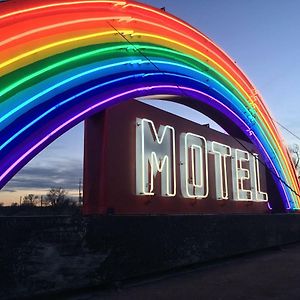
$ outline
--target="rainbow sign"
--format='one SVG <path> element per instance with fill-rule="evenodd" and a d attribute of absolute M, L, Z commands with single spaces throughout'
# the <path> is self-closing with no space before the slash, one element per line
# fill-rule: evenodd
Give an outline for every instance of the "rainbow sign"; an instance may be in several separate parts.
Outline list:
<path fill-rule="evenodd" d="M 189 98 L 198 103 L 204 103 L 233 121 L 258 148 L 276 183 L 286 209 L 299 209 L 299 182 L 288 152 L 263 100 L 249 80 L 232 59 L 203 34 L 185 22 L 161 10 L 137 2 L 129 1 L 72 0 L 68 1 L 48 0 L 21 0 L 0 3 L 0 181 L 0 189 L 29 161 L 50 143 L 69 129 L 90 116 L 119 102 L 138 97 L 165 94 Z"/>

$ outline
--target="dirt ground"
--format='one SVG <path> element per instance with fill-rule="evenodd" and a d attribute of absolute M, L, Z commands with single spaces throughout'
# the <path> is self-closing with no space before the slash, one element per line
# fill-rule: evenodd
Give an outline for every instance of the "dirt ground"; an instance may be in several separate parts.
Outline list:
<path fill-rule="evenodd" d="M 204 265 L 191 269 L 187 269 L 146 279 L 139 281 L 127 283 L 122 283 L 116 288 L 108 290 L 96 290 L 63 298 L 67 300 L 97 300 L 101 299 L 110 300 L 132 300 L 139 299 L 143 300 L 170 299 L 174 300 L 179 299 L 220 299 L 229 300 L 241 299 L 245 300 L 258 299 L 300 299 L 300 243 L 275 249 L 267 250 L 224 260 L 217 262 Z"/>

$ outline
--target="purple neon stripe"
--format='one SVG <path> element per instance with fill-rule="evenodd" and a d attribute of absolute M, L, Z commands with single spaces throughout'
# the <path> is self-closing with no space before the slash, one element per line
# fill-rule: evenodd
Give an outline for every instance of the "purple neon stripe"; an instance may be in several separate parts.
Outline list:
<path fill-rule="evenodd" d="M 102 101 L 86 109 L 68 120 L 62 124 L 45 137 L 40 141 L 33 147 L 27 151 L 20 157 L 1 175 L 0 180 L 1 181 L 23 160 L 30 154 L 33 152 L 52 136 L 59 132 L 63 128 L 77 119 L 98 107 L 106 103 L 116 99 L 139 91 L 143 91 L 155 89 L 177 89 L 184 90 L 199 94 L 208 98 L 216 102 L 226 110 L 230 112 L 242 124 L 243 124 L 246 130 L 250 130 L 247 124 L 233 111 L 224 104 L 218 100 L 211 96 L 203 92 L 190 88 L 182 86 L 164 85 L 158 85 L 154 86 L 150 86 L 142 88 L 138 88 L 134 89 L 121 93 L 117 94 Z M 260 144 L 261 148 L 269 159 L 269 161 L 272 165 L 277 175 L 279 175 L 275 167 L 268 154 L 261 143 L 256 136 L 253 132 L 253 134 L 257 142 Z M 285 189 L 283 188 L 285 194 L 287 200 L 288 198 Z M 289 202 L 288 204 L 289 208 L 290 208 Z"/>
<path fill-rule="evenodd" d="M 266 151 L 261 142 L 255 134 L 254 132 L 253 135 L 254 135 L 256 140 L 260 145 L 260 147 L 268 158 L 268 160 L 269 164 L 273 166 L 273 169 L 276 174 L 279 177 L 277 178 L 281 178 L 277 170 L 274 165 L 272 160 L 271 160 L 269 155 Z M 283 199 L 286 199 L 287 207 L 287 209 L 290 209 L 291 207 L 289 201 L 287 199 L 289 198 L 287 194 L 284 186 L 282 182 L 280 181 L 285 198 Z M 296 204 L 295 201 L 294 203 Z"/>
<path fill-rule="evenodd" d="M 250 129 L 246 123 L 233 111 L 229 108 L 224 105 L 223 103 L 211 96 L 203 92 L 191 88 L 180 86 L 180 88 L 186 90 L 194 92 L 200 94 L 204 95 L 209 98 L 217 102 L 227 110 L 229 110 L 236 118 L 240 120 L 240 122 L 244 124 L 246 128 Z M 273 169 L 279 178 L 281 178 L 271 159 L 269 155 L 260 141 L 254 132 L 251 134 L 253 134 L 256 140 L 260 146 L 259 148 L 262 149 L 268 159 L 268 162 L 272 165 Z M 286 201 L 288 207 L 286 208 L 290 209 L 291 208 L 290 204 L 288 200 L 289 198 L 287 194 L 284 186 L 282 182 L 280 182 Z"/>
<path fill-rule="evenodd" d="M 26 152 L 13 163 L 0 177 L 0 181 L 1 181 L 27 156 L 40 146 L 48 139 L 63 128 L 75 120 L 79 118 L 83 115 L 96 108 L 110 101 L 114 100 L 118 98 L 138 91 L 142 91 L 147 90 L 160 88 L 161 89 L 165 88 L 166 89 L 184 89 L 194 91 L 209 97 L 211 99 L 213 99 L 224 107 L 226 106 L 214 98 L 213 98 L 204 93 L 202 93 L 196 90 L 183 87 L 174 86 L 170 85 L 163 85 L 161 86 L 153 86 L 135 89 L 124 92 L 113 96 L 94 105 L 81 112 L 62 124 L 49 134 L 40 141 L 33 147 Z M 245 124 L 238 116 L 234 113 L 237 118 L 243 123 Z M 248 128 L 247 124 L 246 127 Z"/>
<path fill-rule="evenodd" d="M 135 89 L 118 94 L 100 102 L 92 106 L 78 114 L 73 117 L 64 123 L 62 124 L 54 130 L 40 141 L 33 147 L 26 152 L 9 167 L 0 177 L 0 181 L 2 181 L 4 177 L 5 177 L 23 160 L 36 149 L 40 146 L 48 139 L 63 128 L 81 116 L 94 109 L 97 107 L 102 105 L 110 101 L 129 94 L 140 90 L 144 90 L 141 88 L 137 88 L 139 89 Z"/>

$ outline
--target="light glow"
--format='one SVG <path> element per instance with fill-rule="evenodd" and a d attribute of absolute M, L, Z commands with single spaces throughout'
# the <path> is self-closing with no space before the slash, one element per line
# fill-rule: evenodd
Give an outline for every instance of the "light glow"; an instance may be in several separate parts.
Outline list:
<path fill-rule="evenodd" d="M 216 198 L 219 200 L 228 199 L 229 196 L 228 191 L 228 182 L 227 177 L 228 179 L 227 168 L 227 158 L 232 156 L 231 155 L 231 148 L 227 145 L 213 141 L 211 143 L 211 150 L 213 154 L 214 152 L 215 162 L 215 170 L 216 192 Z"/>
<path fill-rule="evenodd" d="M 172 197 L 176 195 L 176 164 L 175 155 L 176 157 L 175 148 L 175 129 L 171 126 L 160 126 L 158 132 L 156 129 L 153 121 L 144 118 L 142 119 L 137 118 L 136 125 L 136 191 L 138 195 L 154 195 L 154 179 L 159 171 L 161 174 L 161 196 Z"/>
<path fill-rule="evenodd" d="M 249 167 L 244 167 L 245 163 L 249 163 L 250 158 L 249 153 L 249 152 L 238 149 L 235 149 L 235 153 L 232 162 L 233 183 L 233 187 L 234 199 L 238 200 L 239 201 L 252 201 L 253 199 L 252 190 L 248 189 L 245 188 L 245 181 L 250 181 L 250 174 Z"/>
<path fill-rule="evenodd" d="M 30 130 L 39 130 L 36 126 L 38 120 L 42 120 L 50 113 L 54 115 L 57 110 L 53 107 L 42 109 L 46 102 L 51 100 L 51 94 L 58 85 L 62 93 L 76 90 L 76 82 L 70 84 L 67 78 L 63 80 L 57 75 L 63 73 L 68 61 L 75 65 L 68 65 L 75 73 L 78 66 L 84 67 L 86 63 L 78 57 L 77 66 L 71 55 L 64 63 L 56 61 L 53 65 L 44 65 L 45 60 L 81 47 L 84 53 L 84 46 L 99 45 L 99 49 L 107 47 L 110 42 L 121 46 L 113 54 L 117 66 L 131 59 L 138 64 L 129 65 L 127 73 L 118 77 L 132 76 L 139 92 L 141 82 L 147 86 L 157 86 L 152 76 L 134 77 L 139 67 L 137 56 L 142 60 L 148 59 L 147 51 L 153 46 L 161 49 L 148 61 L 149 67 L 147 71 L 165 74 L 173 68 L 171 73 L 178 73 L 178 80 L 173 84 L 165 85 L 166 90 L 173 89 L 179 94 L 200 96 L 206 94 L 212 106 L 225 114 L 232 114 L 237 125 L 241 125 L 242 129 L 252 142 L 257 146 L 274 177 L 286 209 L 299 209 L 300 188 L 294 167 L 280 135 L 261 96 L 251 82 L 227 54 L 195 28 L 173 16 L 160 10 L 130 1 L 72 1 L 60 2 L 56 0 L 46 3 L 41 0 L 30 0 L 22 4 L 22 9 L 16 9 L 17 5 L 9 1 L 1 4 L 0 27 L 7 35 L 0 40 L 0 44 L 10 46 L 1 48 L 0 69 L 1 74 L 0 81 L 1 92 L 0 99 L 0 118 L 2 122 L 0 141 L 1 146 L 0 165 L 0 186 L 2 187 L 8 174 L 13 173 L 26 157 L 27 150 L 20 149 L 18 145 L 11 148 L 16 136 L 20 139 Z M 61 34 L 61 29 L 66 25 L 84 23 L 99 19 L 100 26 L 93 28 L 79 29 L 75 36 L 67 38 Z M 45 72 L 53 72 L 56 65 L 58 74 L 50 75 L 53 81 L 35 96 L 22 98 L 22 95 L 33 93 L 39 82 L 38 77 Z M 251 182 L 251 192 L 258 195 L 263 201 L 266 197 L 257 183 Z M 37 13 L 41 19 L 44 14 L 50 16 L 40 29 L 32 16 Z M 93 80 L 104 78 L 101 71 L 97 76 L 83 81 L 78 80 L 78 84 L 88 84 Z M 208 79 L 207 88 L 197 83 L 200 73 Z M 68 14 L 68 20 L 62 22 L 54 16 L 62 12 Z M 250 174 L 255 169 L 259 171 L 258 164 L 250 159 Z M 127 46 L 131 52 L 126 58 L 118 53 Z M 24 115 L 22 127 L 13 128 L 15 122 Z M 29 68 L 35 63 L 35 72 L 22 73 L 25 67 Z M 66 111 L 76 105 L 76 101 L 70 101 L 65 104 Z M 118 73 L 114 69 L 110 74 L 106 73 L 107 81 L 116 80 L 108 77 Z M 105 59 L 99 55 L 98 62 L 106 66 Z M 31 117 L 33 108 L 39 112 L 39 116 Z M 243 178 L 247 175 L 247 171 L 240 169 L 239 173 Z M 179 55 L 165 55 L 168 51 L 175 51 Z M 115 29 L 108 30 L 111 24 L 122 34 L 117 33 Z M 143 43 L 149 48 L 143 51 L 143 46 L 135 46 Z M 143 94 L 153 94 L 151 90 L 143 90 Z M 9 155 L 7 151 L 19 154 L 15 157 Z M 200 175 L 195 174 L 194 183 L 200 183 L 196 177 Z M 194 152 L 199 154 L 200 148 L 194 148 Z M 220 192 L 226 198 L 226 189 Z M 159 70 L 155 69 L 154 62 L 159 65 Z M 184 84 L 190 76 L 189 85 Z M 120 86 L 120 91 L 115 95 L 124 93 Z M 71 99 L 78 91 L 67 97 Z M 7 158 L 16 160 L 8 163 Z M 215 99 L 216 95 L 220 95 L 219 101 Z M 87 18 L 89 11 L 93 17 Z M 82 111 L 89 109 L 83 105 Z M 10 167 L 18 161 L 14 168 Z M 119 19 L 112 20 L 114 16 Z M 30 37 L 35 37 L 26 41 Z M 42 91 L 47 91 L 47 95 Z"/>
<path fill-rule="evenodd" d="M 189 198 L 201 199 L 207 197 L 209 192 L 208 177 L 208 161 L 207 142 L 205 137 L 196 134 L 190 133 L 184 133 L 181 138 L 181 173 L 184 174 L 181 178 L 181 186 L 184 197 Z"/>

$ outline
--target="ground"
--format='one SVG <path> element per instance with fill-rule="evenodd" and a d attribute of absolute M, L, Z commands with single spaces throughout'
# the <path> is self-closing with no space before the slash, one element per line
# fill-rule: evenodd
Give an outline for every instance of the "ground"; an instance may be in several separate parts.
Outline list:
<path fill-rule="evenodd" d="M 287 300 L 300 299 L 300 286 L 299 282 L 300 274 L 300 243 L 274 249 L 270 249 L 199 266 L 178 271 L 149 278 L 145 278 L 135 281 L 117 284 L 115 288 L 89 291 L 84 292 L 62 297 L 61 299 L 72 300 L 97 300 L 101 299 L 114 300 L 131 300 L 140 299 L 144 300 L 163 299 L 203 299 L 207 300 L 214 299 L 230 300 L 241 299 L 245 300 L 258 299 L 278 299 Z"/>

